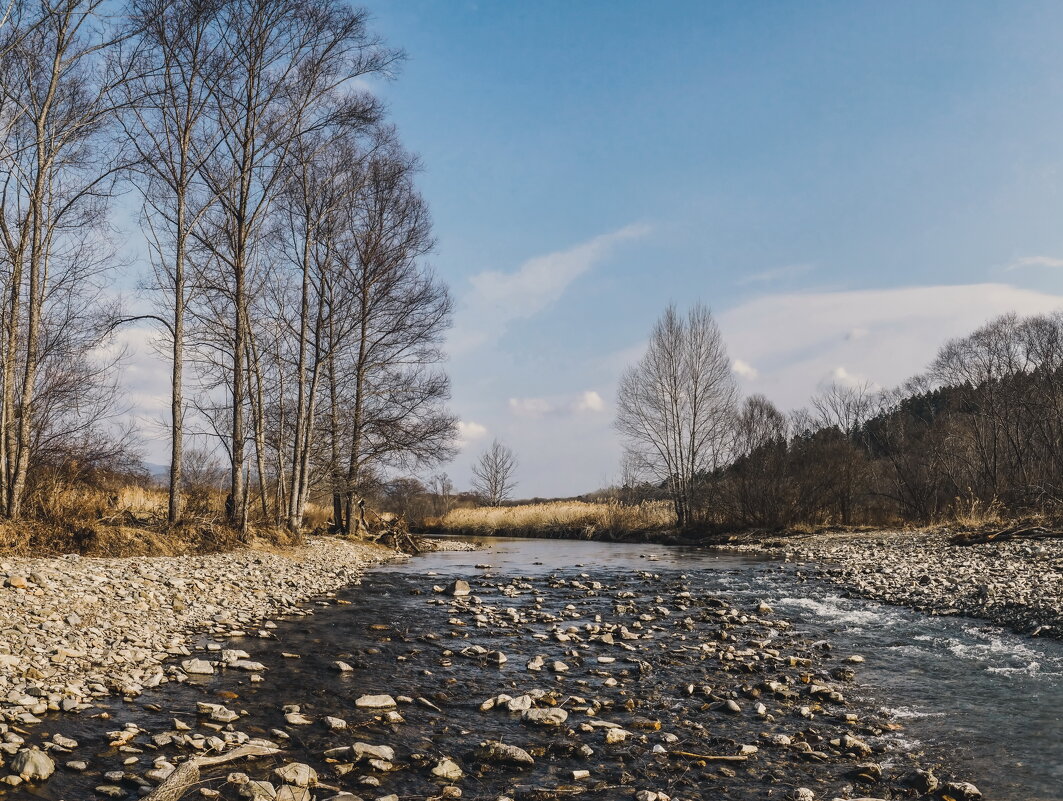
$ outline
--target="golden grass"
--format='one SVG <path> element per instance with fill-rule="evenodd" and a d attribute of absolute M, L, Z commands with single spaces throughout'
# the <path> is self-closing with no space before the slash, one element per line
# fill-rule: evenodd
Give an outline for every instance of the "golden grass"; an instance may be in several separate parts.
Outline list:
<path fill-rule="evenodd" d="M 615 503 L 590 503 L 578 501 L 559 502 L 498 507 L 485 507 L 454 509 L 441 519 L 438 527 L 445 531 L 486 535 L 541 536 L 580 533 L 588 537 L 598 533 L 623 534 L 666 529 L 675 525 L 674 511 L 670 503 L 658 501 L 626 506 Z"/>

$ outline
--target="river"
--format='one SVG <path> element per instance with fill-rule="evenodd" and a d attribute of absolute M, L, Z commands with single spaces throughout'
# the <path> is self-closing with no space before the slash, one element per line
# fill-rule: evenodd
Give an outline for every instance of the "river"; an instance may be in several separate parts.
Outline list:
<path fill-rule="evenodd" d="M 1061 801 L 1063 797 L 1063 642 L 1031 639 L 959 617 L 933 617 L 846 596 L 836 588 L 803 577 L 795 566 L 782 562 L 701 549 L 572 541 L 479 539 L 480 551 L 431 553 L 369 571 L 362 584 L 321 602 L 314 616 L 278 621 L 276 642 L 248 638 L 223 644 L 244 649 L 267 666 L 266 680 L 256 685 L 233 671 L 158 688 L 131 702 L 114 702 L 106 707 L 107 717 L 49 717 L 38 729 L 71 735 L 81 743 L 74 756 L 92 765 L 86 773 L 59 772 L 48 783 L 13 789 L 8 798 L 88 799 L 103 782 L 123 789 L 130 798 L 137 796 L 135 774 L 150 767 L 151 747 L 126 768 L 125 778 L 103 776 L 134 757 L 107 747 L 107 733 L 133 722 L 149 733 L 171 729 L 173 717 L 194 717 L 195 702 L 239 697 L 230 703 L 245 716 L 239 727 L 253 736 L 271 737 L 284 725 L 282 704 L 297 703 L 313 717 L 351 714 L 354 698 L 362 693 L 391 692 L 453 700 L 467 680 L 469 692 L 481 693 L 471 673 L 455 673 L 425 668 L 425 645 L 437 637 L 425 611 L 432 585 L 479 576 L 544 578 L 548 576 L 635 582 L 645 571 L 666 578 L 684 574 L 692 591 L 724 597 L 736 605 L 765 602 L 811 640 L 827 640 L 837 652 L 863 655 L 858 682 L 845 693 L 867 709 L 882 710 L 903 727 L 889 734 L 895 754 L 918 753 L 978 786 L 988 799 L 1007 801 Z M 426 719 L 421 727 L 389 728 L 387 736 L 414 751 L 443 752 L 457 734 L 503 737 L 504 725 L 477 712 L 474 704 L 443 719 Z M 297 729 L 285 747 L 309 762 L 336 741 L 322 726 Z M 413 785 L 395 779 L 383 789 L 414 797 Z M 356 668 L 354 679 L 331 668 L 335 659 L 346 659 Z M 508 674 L 510 682 L 526 680 L 522 660 Z M 356 736 L 367 737 L 375 730 L 367 722 Z M 381 659 L 395 668 L 380 671 Z M 496 797 L 467 793 L 465 798 Z M 504 650 L 520 653 L 516 643 Z M 366 788 L 365 799 L 378 797 Z"/>

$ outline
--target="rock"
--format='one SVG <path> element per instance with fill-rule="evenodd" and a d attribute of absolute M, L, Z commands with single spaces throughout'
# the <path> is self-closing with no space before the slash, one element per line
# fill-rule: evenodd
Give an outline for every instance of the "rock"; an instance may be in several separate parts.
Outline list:
<path fill-rule="evenodd" d="M 96 794 L 113 798 L 124 798 L 127 794 L 125 790 L 121 787 L 113 784 L 101 785 L 95 787 L 94 790 Z"/>
<path fill-rule="evenodd" d="M 214 668 L 209 662 L 196 658 L 181 661 L 181 668 L 186 674 L 193 675 L 211 675 L 215 673 Z"/>
<path fill-rule="evenodd" d="M 55 763 L 48 755 L 36 748 L 20 750 L 12 759 L 9 766 L 13 773 L 28 781 L 39 781 L 48 779 L 55 772 Z"/>
<path fill-rule="evenodd" d="M 448 758 L 443 758 L 437 762 L 431 771 L 433 775 L 448 781 L 458 781 L 465 775 L 460 766 Z"/>
<path fill-rule="evenodd" d="M 397 705 L 395 700 L 391 695 L 364 695 L 359 697 L 355 702 L 356 707 L 364 709 L 384 709 L 393 708 Z"/>
<path fill-rule="evenodd" d="M 318 775 L 316 771 L 308 765 L 304 763 L 289 763 L 274 770 L 273 775 L 280 779 L 284 784 L 291 785 L 302 788 L 310 787 L 316 784 L 318 780 Z"/>
<path fill-rule="evenodd" d="M 981 791 L 974 785 L 968 782 L 950 782 L 945 785 L 946 793 L 959 801 L 977 801 L 983 797 Z"/>
<path fill-rule="evenodd" d="M 241 798 L 249 799 L 251 801 L 273 801 L 277 796 L 277 791 L 272 783 L 264 781 L 256 781 L 252 780 L 240 785 L 238 793 Z"/>
<path fill-rule="evenodd" d="M 541 726 L 559 726 L 567 720 L 569 714 L 566 710 L 559 708 L 552 708 L 542 709 L 535 708 L 527 710 L 523 713 L 522 718 L 525 722 Z"/>
<path fill-rule="evenodd" d="M 815 801 L 815 796 L 813 790 L 806 788 L 798 788 L 793 791 L 792 797 L 793 801 Z"/>
<path fill-rule="evenodd" d="M 486 741 L 481 743 L 476 757 L 481 761 L 499 764 L 526 765 L 534 765 L 536 760 L 525 750 L 516 746 L 496 741 Z"/>
<path fill-rule="evenodd" d="M 312 796 L 309 790 L 305 787 L 290 785 L 282 785 L 277 791 L 274 801 L 312 801 Z"/>
<path fill-rule="evenodd" d="M 471 595 L 471 588 L 468 582 L 462 579 L 458 579 L 450 583 L 446 589 L 446 593 L 453 596 L 460 597 Z"/>
<path fill-rule="evenodd" d="M 338 672 L 344 673 L 353 672 L 354 668 L 349 664 L 345 662 L 337 660 L 338 661 L 333 662 L 333 666 Z"/>
<path fill-rule="evenodd" d="M 605 732 L 605 742 L 608 744 L 617 744 L 625 741 L 631 734 L 629 731 L 621 728 L 608 728 Z"/>
<path fill-rule="evenodd" d="M 350 751 L 357 761 L 364 759 L 377 759 L 390 762 L 395 760 L 395 753 L 394 749 L 388 746 L 380 745 L 372 745 L 361 742 L 357 742 L 351 747 Z"/>
<path fill-rule="evenodd" d="M 912 787 L 918 792 L 922 794 L 929 794 L 933 793 L 938 789 L 940 782 L 932 772 L 927 770 L 918 769 L 904 778 L 904 782 Z"/>

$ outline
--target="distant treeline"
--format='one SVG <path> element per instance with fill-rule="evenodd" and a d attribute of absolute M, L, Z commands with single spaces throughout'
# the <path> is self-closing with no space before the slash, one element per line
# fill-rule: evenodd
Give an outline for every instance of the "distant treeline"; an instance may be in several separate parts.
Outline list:
<path fill-rule="evenodd" d="M 920 524 L 957 519 L 977 523 L 1004 517 L 1063 514 L 1063 312 L 1023 318 L 1012 313 L 995 319 L 968 336 L 945 343 L 925 373 L 890 391 L 868 385 L 833 385 L 812 399 L 809 408 L 786 415 L 760 394 L 715 411 L 733 421 L 726 440 L 726 455 L 715 468 L 693 473 L 689 524 L 741 528 L 780 528 L 798 525 L 879 525 L 909 522 Z M 646 480 L 638 474 L 645 461 L 629 455 L 624 480 L 613 494 L 626 503 L 670 495 L 670 481 L 656 477 Z"/>

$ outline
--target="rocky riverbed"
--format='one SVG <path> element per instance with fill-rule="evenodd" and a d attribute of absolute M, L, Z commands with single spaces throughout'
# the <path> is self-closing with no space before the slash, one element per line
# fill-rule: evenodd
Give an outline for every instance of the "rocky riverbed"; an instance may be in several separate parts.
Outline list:
<path fill-rule="evenodd" d="M 807 577 L 830 581 L 862 597 L 902 605 L 933 615 L 963 615 L 981 618 L 1022 633 L 1063 638 L 1063 539 L 1025 540 L 965 546 L 949 545 L 947 532 L 889 532 L 825 534 L 802 540 L 769 541 L 763 544 L 738 546 L 742 549 L 780 554 L 793 561 L 810 564 Z"/>
<path fill-rule="evenodd" d="M 396 556 L 395 552 L 367 544 L 324 538 L 310 540 L 305 547 L 279 552 L 248 550 L 206 556 L 115 559 L 81 558 L 75 555 L 46 559 L 0 558 L 0 715 L 10 725 L 32 725 L 48 712 L 86 709 L 94 700 L 117 694 L 128 698 L 196 671 L 189 645 L 191 635 L 206 632 L 220 636 L 269 632 L 273 615 L 302 613 L 301 602 L 355 581 L 367 566 Z"/>
<path fill-rule="evenodd" d="M 133 798 L 150 792 L 193 756 L 225 754 L 246 745 L 274 752 L 264 758 L 205 769 L 189 796 L 291 801 L 473 798 L 542 801 L 565 798 L 825 800 L 836 798 L 950 798 L 965 801 L 982 797 L 974 786 L 950 776 L 935 757 L 895 745 L 896 721 L 849 698 L 859 681 L 862 657 L 801 636 L 766 604 L 713 591 L 702 573 L 619 571 L 587 573 L 578 567 L 525 577 L 483 568 L 456 581 L 412 571 L 370 574 L 360 587 L 324 596 L 295 614 L 317 610 L 311 623 L 292 616 L 273 629 L 214 622 L 209 633 L 162 668 L 168 681 L 127 703 L 113 702 L 96 712 L 48 718 L 42 726 L 10 725 L 5 734 L 12 797 Z"/>

